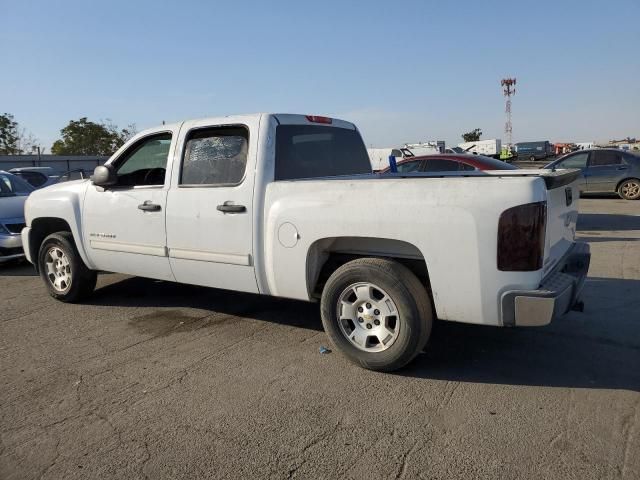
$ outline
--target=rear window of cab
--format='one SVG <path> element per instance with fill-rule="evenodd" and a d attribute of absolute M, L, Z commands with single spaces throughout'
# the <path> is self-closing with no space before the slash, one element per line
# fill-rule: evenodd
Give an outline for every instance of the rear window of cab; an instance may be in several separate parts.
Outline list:
<path fill-rule="evenodd" d="M 371 173 L 371 164 L 363 141 L 357 130 L 335 127 L 311 125 L 278 125 L 276 131 L 275 180 L 287 180 L 307 178 L 313 178 Z"/>

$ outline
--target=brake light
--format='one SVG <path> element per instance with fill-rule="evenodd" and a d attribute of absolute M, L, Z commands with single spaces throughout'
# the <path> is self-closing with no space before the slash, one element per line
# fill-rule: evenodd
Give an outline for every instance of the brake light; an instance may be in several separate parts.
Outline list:
<path fill-rule="evenodd" d="M 327 124 L 332 124 L 332 119 L 328 117 L 312 115 L 306 115 L 306 119 L 310 122 L 316 123 Z"/>
<path fill-rule="evenodd" d="M 542 268 L 544 252 L 546 223 L 546 202 L 536 202 L 513 207 L 504 211 L 500 217 L 498 227 L 497 258 L 498 270 L 503 271 L 535 271 Z"/>

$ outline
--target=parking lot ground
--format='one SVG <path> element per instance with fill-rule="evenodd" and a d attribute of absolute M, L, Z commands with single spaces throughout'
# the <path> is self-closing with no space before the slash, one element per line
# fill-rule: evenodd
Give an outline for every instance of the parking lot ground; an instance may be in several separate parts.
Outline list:
<path fill-rule="evenodd" d="M 0 267 L 0 475 L 1 479 L 146 478 L 152 479 L 205 478 L 435 478 L 640 479 L 640 203 L 600 197 L 582 200 L 578 234 L 592 245 L 592 266 L 584 294 L 587 308 L 544 328 L 504 329 L 439 322 L 427 349 L 410 367 L 396 374 L 369 373 L 347 362 L 339 353 L 319 354 L 319 347 L 328 345 L 316 305 L 109 274 L 100 275 L 98 291 L 86 305 L 67 305 L 52 300 L 28 265 Z"/>

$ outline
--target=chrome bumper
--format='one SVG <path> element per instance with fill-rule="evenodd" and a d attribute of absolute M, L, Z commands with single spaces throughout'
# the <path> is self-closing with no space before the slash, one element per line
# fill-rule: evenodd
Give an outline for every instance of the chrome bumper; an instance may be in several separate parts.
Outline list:
<path fill-rule="evenodd" d="M 553 320 L 562 316 L 580 302 L 580 296 L 588 271 L 591 257 L 589 245 L 582 242 L 576 242 L 573 246 L 550 273 L 543 280 L 538 288 L 534 290 L 512 290 L 504 292 L 501 298 L 502 325 L 507 326 L 540 326 L 547 325 Z"/>
<path fill-rule="evenodd" d="M 15 259 L 24 258 L 24 252 L 22 248 L 21 234 L 0 234 L 0 263 L 1 263 Z"/>

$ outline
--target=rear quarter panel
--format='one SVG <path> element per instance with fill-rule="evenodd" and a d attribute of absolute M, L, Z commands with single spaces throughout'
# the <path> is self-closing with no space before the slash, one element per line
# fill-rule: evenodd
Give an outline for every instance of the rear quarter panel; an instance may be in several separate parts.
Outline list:
<path fill-rule="evenodd" d="M 310 295 L 307 279 L 307 256 L 310 248 L 317 240 L 336 237 L 370 237 L 399 240 L 415 246 L 426 260 L 437 316 L 442 319 L 481 324 L 499 324 L 498 301 L 501 291 L 513 288 L 536 288 L 541 280 L 541 272 L 498 272 L 496 264 L 497 227 L 500 212 L 514 205 L 546 200 L 546 189 L 541 178 L 507 178 L 486 176 L 481 178 L 465 177 L 443 178 L 378 178 L 287 181 L 269 183 L 265 192 L 263 264 L 256 266 L 265 272 L 265 293 L 286 297 L 308 300 Z M 280 231 L 291 231 L 290 224 L 296 229 L 298 238 L 294 246 L 284 246 L 279 236 Z"/>

